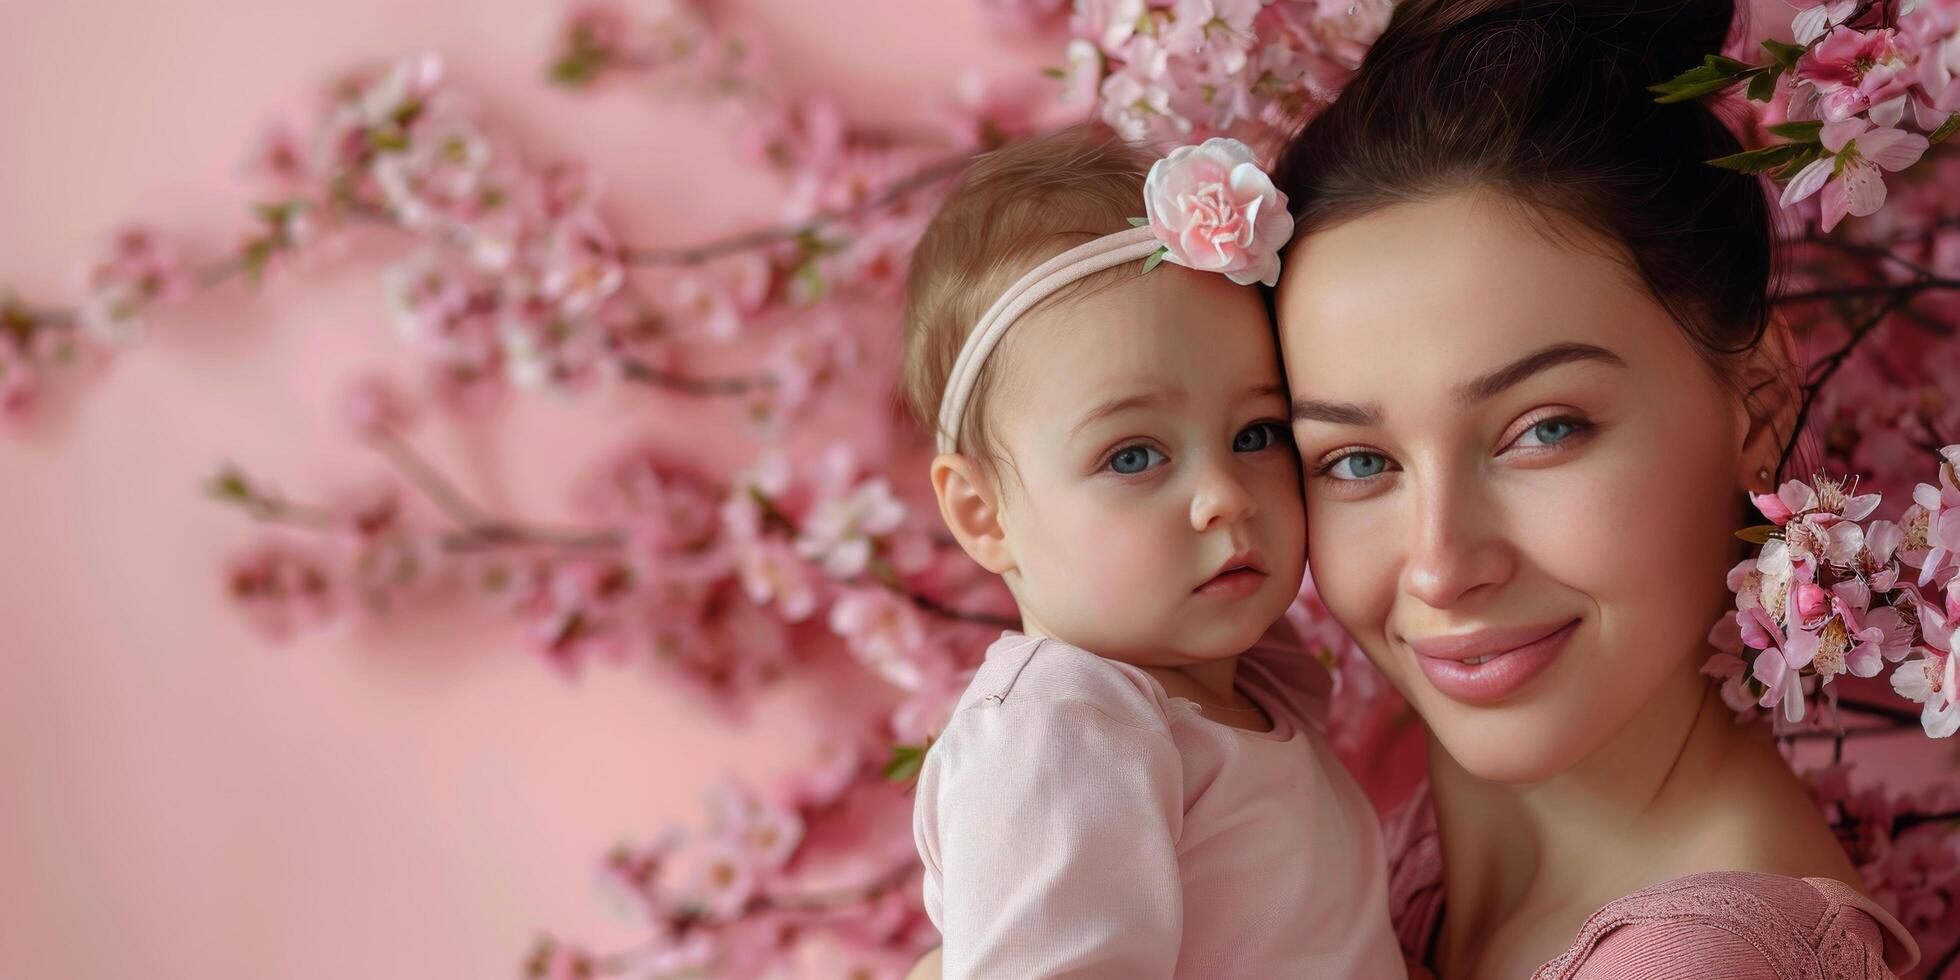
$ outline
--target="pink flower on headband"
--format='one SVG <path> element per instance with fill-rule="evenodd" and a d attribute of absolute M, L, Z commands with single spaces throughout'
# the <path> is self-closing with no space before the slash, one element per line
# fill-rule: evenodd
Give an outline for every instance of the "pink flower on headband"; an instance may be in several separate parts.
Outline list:
<path fill-rule="evenodd" d="M 1280 267 L 1279 252 L 1291 239 L 1294 223 L 1286 208 L 1288 201 L 1256 163 L 1251 149 L 1237 139 L 1211 138 L 1200 145 L 1180 147 L 1153 165 L 1144 185 L 1147 223 L 1166 246 L 1160 257 L 1192 269 L 1222 273 L 1240 286 L 1258 281 L 1270 287 L 1276 283 Z"/>

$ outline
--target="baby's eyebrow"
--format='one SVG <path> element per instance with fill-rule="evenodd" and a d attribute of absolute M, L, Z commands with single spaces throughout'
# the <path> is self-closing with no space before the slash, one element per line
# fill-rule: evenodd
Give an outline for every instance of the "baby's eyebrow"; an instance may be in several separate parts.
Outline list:
<path fill-rule="evenodd" d="M 1084 428 L 1101 419 L 1121 412 L 1139 408 L 1153 407 L 1171 400 L 1165 392 L 1147 392 L 1110 399 L 1089 410 L 1070 429 L 1069 434 L 1071 438 Z"/>

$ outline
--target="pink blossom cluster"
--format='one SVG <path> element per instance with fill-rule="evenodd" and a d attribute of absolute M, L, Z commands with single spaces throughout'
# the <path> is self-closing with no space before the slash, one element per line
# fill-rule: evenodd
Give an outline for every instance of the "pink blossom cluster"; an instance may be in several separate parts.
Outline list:
<path fill-rule="evenodd" d="M 644 845 L 617 847 L 605 857 L 600 873 L 602 885 L 620 907 L 647 927 L 647 939 L 633 949 L 603 956 L 549 937 L 534 950 L 526 975 L 544 980 L 594 975 L 756 977 L 783 975 L 818 941 L 825 947 L 830 975 L 900 978 L 920 952 L 937 941 L 924 912 L 909 834 L 909 800 L 902 788 L 881 777 L 875 762 L 859 744 L 836 745 L 811 768 L 766 796 L 740 784 L 725 784 L 711 796 L 708 828 L 687 846 L 687 835 L 674 829 Z"/>
<path fill-rule="evenodd" d="M 1728 160 L 1729 164 L 1753 171 L 1774 170 L 1785 182 L 1780 200 L 1786 208 L 1814 198 L 1822 230 L 1829 233 L 1846 215 L 1870 216 L 1883 206 L 1887 192 L 1884 174 L 1914 167 L 1932 144 L 1954 131 L 1960 106 L 1960 5 L 1950 0 L 1830 0 L 1801 9 L 1790 26 L 1795 45 L 1770 40 L 1762 44 L 1771 61 L 1759 66 L 1717 57 L 1673 82 L 1749 82 L 1748 97 L 1768 104 L 1761 121 L 1778 141 L 1765 149 Z M 1713 90 L 1708 84 L 1682 94 Z"/>
<path fill-rule="evenodd" d="M 1840 764 L 1807 773 L 1805 779 L 1872 897 L 1903 924 L 1928 952 L 1949 947 L 1960 934 L 1960 836 L 1953 834 L 1953 823 L 1960 820 L 1960 794 L 1949 784 L 1936 784 L 1918 792 L 1892 793 L 1880 785 L 1853 786 L 1851 764 Z"/>
<path fill-rule="evenodd" d="M 1881 502 L 1880 494 L 1854 494 L 1830 478 L 1787 482 L 1774 493 L 1753 494 L 1754 503 L 1773 527 L 1758 554 L 1736 565 L 1727 576 L 1737 606 L 1712 629 L 1710 639 L 1719 651 L 1703 670 L 1722 679 L 1724 700 L 1739 711 L 1774 709 L 1785 725 L 1801 724 L 1817 702 L 1836 703 L 1835 680 L 1844 675 L 1872 678 L 1890 665 L 1893 690 L 1923 707 L 1922 724 L 1929 737 L 1945 737 L 1960 729 L 1960 711 L 1954 679 L 1954 624 L 1960 621 L 1960 568 L 1953 553 L 1960 544 L 1960 490 L 1953 481 L 1960 446 L 1948 446 L 1939 468 L 1938 485 L 1919 484 L 1913 504 L 1897 522 L 1871 518 Z"/>
<path fill-rule="evenodd" d="M 1252 136 L 1333 97 L 1388 20 L 1392 5 L 1386 0 L 1081 0 L 1072 15 L 1066 68 L 1059 73 L 1071 98 L 1095 101 L 1102 119 L 1126 138 L 1137 140 L 1194 142 L 1212 135 Z"/>

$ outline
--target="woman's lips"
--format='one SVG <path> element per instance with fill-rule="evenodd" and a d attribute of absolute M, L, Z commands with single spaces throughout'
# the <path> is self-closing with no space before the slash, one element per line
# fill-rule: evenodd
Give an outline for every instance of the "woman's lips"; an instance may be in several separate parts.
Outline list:
<path fill-rule="evenodd" d="M 1457 636 L 1410 641 L 1419 667 L 1437 691 L 1454 700 L 1471 705 L 1493 704 L 1512 695 L 1556 660 L 1580 622 L 1576 619 L 1561 623 L 1488 630 Z"/>

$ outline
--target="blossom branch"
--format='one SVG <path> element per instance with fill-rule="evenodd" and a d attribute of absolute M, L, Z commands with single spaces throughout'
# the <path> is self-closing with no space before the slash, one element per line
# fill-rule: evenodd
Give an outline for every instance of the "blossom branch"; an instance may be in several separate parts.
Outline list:
<path fill-rule="evenodd" d="M 531 527 L 487 514 L 465 498 L 459 490 L 410 446 L 391 432 L 384 430 L 372 434 L 368 441 L 412 484 L 441 509 L 464 533 L 445 542 L 455 550 L 510 544 L 534 544 L 571 549 L 616 548 L 625 541 L 624 533 L 617 528 L 578 530 Z"/>
<path fill-rule="evenodd" d="M 625 357 L 618 361 L 623 377 L 632 382 L 667 388 L 688 395 L 701 397 L 746 395 L 777 386 L 777 379 L 770 375 L 730 376 L 715 378 L 690 377 L 656 367 L 636 358 Z"/>
<path fill-rule="evenodd" d="M 1776 470 L 1780 473 L 1787 465 L 1798 443 L 1797 434 L 1803 432 L 1817 394 L 1844 363 L 1856 346 L 1872 333 L 1895 308 L 1905 301 L 1905 296 L 1894 294 L 1879 304 L 1878 308 L 1851 331 L 1851 335 L 1843 345 L 1820 362 L 1822 370 L 1806 385 L 1790 438 L 1786 440 Z"/>
<path fill-rule="evenodd" d="M 661 248 L 621 248 L 621 260 L 636 265 L 700 265 L 717 258 L 775 244 L 812 238 L 826 227 L 873 213 L 921 189 L 934 185 L 960 172 L 974 158 L 967 154 L 939 160 L 888 186 L 878 194 L 850 208 L 823 212 L 803 222 L 752 231 L 692 246 Z"/>

